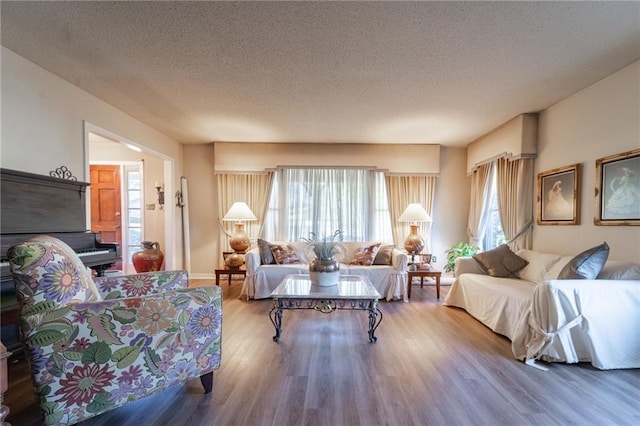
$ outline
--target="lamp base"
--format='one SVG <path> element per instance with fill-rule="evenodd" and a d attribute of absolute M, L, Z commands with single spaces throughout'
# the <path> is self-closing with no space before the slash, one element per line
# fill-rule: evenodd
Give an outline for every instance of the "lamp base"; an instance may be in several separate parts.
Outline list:
<path fill-rule="evenodd" d="M 418 232 L 418 225 L 411 224 L 410 227 L 411 228 L 410 233 L 407 237 L 404 242 L 404 247 L 407 252 L 411 254 L 417 254 L 421 252 L 425 247 L 425 242 Z"/>
<path fill-rule="evenodd" d="M 250 246 L 250 240 L 248 236 L 244 230 L 244 223 L 234 223 L 234 233 L 230 240 L 230 246 L 235 252 L 244 253 Z"/>
<path fill-rule="evenodd" d="M 230 254 L 225 258 L 225 265 L 230 269 L 239 269 L 244 263 L 244 257 L 242 253 L 239 253 L 235 252 Z"/>

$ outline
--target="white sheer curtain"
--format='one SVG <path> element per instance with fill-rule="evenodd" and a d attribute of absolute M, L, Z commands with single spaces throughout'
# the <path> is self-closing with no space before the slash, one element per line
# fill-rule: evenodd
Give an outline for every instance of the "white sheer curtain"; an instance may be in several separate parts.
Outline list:
<path fill-rule="evenodd" d="M 343 241 L 376 241 L 391 242 L 390 224 L 384 177 L 381 172 L 369 169 L 295 168 L 282 168 L 275 172 L 265 225 L 264 238 L 276 241 L 295 241 L 308 237 L 312 231 L 321 236 L 330 235 L 337 229 L 343 231 Z"/>
<path fill-rule="evenodd" d="M 386 178 L 390 209 L 391 220 L 393 232 L 393 240 L 397 247 L 403 247 L 405 238 L 409 233 L 409 229 L 406 223 L 399 223 L 397 220 L 409 203 L 420 203 L 425 209 L 429 215 L 433 218 L 433 202 L 435 194 L 436 176 L 411 176 L 387 175 Z M 431 253 L 430 238 L 430 231 L 432 223 L 420 224 L 420 233 L 425 239 L 426 245 L 424 252 Z"/>
<path fill-rule="evenodd" d="M 482 241 L 488 224 L 487 220 L 490 208 L 489 198 L 490 184 L 493 178 L 492 174 L 495 173 L 495 162 L 481 164 L 473 172 L 471 179 L 471 186 L 470 203 L 467 232 L 469 237 L 469 242 L 478 247 L 483 247 Z"/>
<path fill-rule="evenodd" d="M 499 210 L 504 234 L 510 245 L 514 250 L 531 248 L 531 232 L 533 217 L 533 159 L 529 158 L 514 159 L 500 158 L 497 162 L 497 181 Z"/>

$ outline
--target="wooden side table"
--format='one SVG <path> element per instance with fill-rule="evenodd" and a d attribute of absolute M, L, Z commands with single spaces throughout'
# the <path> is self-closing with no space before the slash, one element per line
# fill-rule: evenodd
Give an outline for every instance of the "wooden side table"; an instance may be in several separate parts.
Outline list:
<path fill-rule="evenodd" d="M 420 283 L 421 289 L 423 286 L 423 281 L 425 277 L 430 277 L 435 278 L 436 282 L 436 286 L 437 298 L 440 299 L 440 287 L 441 271 L 421 269 L 418 269 L 414 271 L 407 271 L 408 275 L 408 298 L 411 298 L 411 294 L 412 282 L 414 277 L 420 277 Z"/>
<path fill-rule="evenodd" d="M 243 278 L 246 277 L 246 270 L 243 268 L 230 269 L 224 265 L 219 268 L 220 269 L 215 269 L 216 285 L 219 286 L 220 275 L 228 275 L 228 285 L 232 284 L 231 283 L 232 275 L 242 275 Z"/>

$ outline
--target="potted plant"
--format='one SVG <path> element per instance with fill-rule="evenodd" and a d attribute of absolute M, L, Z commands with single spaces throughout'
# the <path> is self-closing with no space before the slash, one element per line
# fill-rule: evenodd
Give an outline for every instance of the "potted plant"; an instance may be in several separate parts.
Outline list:
<path fill-rule="evenodd" d="M 447 256 L 447 263 L 445 266 L 444 271 L 448 273 L 453 272 L 455 266 L 455 262 L 458 257 L 468 257 L 472 256 L 476 254 L 480 251 L 479 247 L 469 243 L 464 243 L 462 241 L 448 249 L 445 253 Z"/>
<path fill-rule="evenodd" d="M 337 240 L 343 232 L 337 229 L 329 238 L 327 236 L 320 238 L 313 232 L 310 233 L 310 239 L 302 238 L 313 251 L 316 257 L 309 264 L 309 269 L 310 279 L 313 284 L 321 286 L 332 286 L 338 283 L 340 263 L 334 256 L 337 250 Z"/>

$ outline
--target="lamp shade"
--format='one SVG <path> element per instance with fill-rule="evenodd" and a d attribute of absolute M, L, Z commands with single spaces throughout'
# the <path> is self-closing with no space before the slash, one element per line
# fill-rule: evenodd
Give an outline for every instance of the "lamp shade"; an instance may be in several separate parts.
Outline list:
<path fill-rule="evenodd" d="M 258 219 L 256 217 L 245 202 L 234 202 L 231 207 L 223 218 L 223 221 L 254 221 Z"/>
<path fill-rule="evenodd" d="M 424 208 L 418 203 L 412 203 L 407 206 L 405 210 L 398 219 L 398 222 L 430 222 L 433 220 L 431 218 Z"/>

